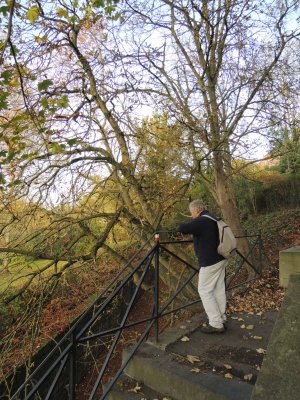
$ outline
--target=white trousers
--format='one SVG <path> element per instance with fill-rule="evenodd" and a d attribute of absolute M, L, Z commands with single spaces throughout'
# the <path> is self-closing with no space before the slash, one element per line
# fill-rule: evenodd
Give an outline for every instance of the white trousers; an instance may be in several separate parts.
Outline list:
<path fill-rule="evenodd" d="M 208 318 L 209 323 L 212 327 L 219 328 L 223 328 L 223 322 L 226 321 L 226 303 L 225 280 L 225 268 L 227 264 L 227 260 L 222 260 L 216 264 L 206 267 L 200 268 L 198 286 L 198 290 L 203 306 Z"/>

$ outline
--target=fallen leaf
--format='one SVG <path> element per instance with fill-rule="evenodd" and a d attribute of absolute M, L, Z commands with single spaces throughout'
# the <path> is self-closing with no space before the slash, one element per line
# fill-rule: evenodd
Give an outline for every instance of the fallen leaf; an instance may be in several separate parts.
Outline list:
<path fill-rule="evenodd" d="M 252 378 L 253 376 L 254 375 L 250 373 L 245 375 L 244 376 L 244 380 L 248 380 L 249 382 Z"/>
<path fill-rule="evenodd" d="M 199 373 L 201 370 L 198 368 L 195 368 L 191 369 L 191 372 Z"/>
<path fill-rule="evenodd" d="M 252 337 L 254 340 L 261 340 L 264 339 L 260 336 L 256 336 L 256 335 Z"/>
<path fill-rule="evenodd" d="M 259 348 L 255 350 L 257 351 L 257 352 L 261 354 L 266 354 L 266 350 L 261 348 Z"/>
<path fill-rule="evenodd" d="M 224 364 L 224 367 L 227 369 L 232 369 L 232 366 L 228 364 Z"/>
<path fill-rule="evenodd" d="M 238 320 L 238 317 L 233 317 L 235 316 L 231 317 L 232 320 Z"/>
<path fill-rule="evenodd" d="M 185 336 L 180 339 L 182 342 L 186 342 L 190 341 L 189 337 Z"/>
<path fill-rule="evenodd" d="M 137 383 L 136 385 L 133 389 L 129 389 L 128 392 L 132 392 L 137 393 L 142 389 Z"/>
<path fill-rule="evenodd" d="M 180 328 L 181 329 L 186 329 L 186 326 L 185 325 L 181 325 Z"/>
<path fill-rule="evenodd" d="M 188 361 L 192 363 L 192 364 L 196 362 L 199 362 L 200 360 L 197 356 L 189 355 L 187 355 L 187 357 Z"/>
<path fill-rule="evenodd" d="M 233 375 L 229 373 L 226 373 L 225 376 L 226 379 L 232 379 L 233 377 Z"/>
<path fill-rule="evenodd" d="M 244 319 L 242 318 L 238 318 L 238 321 L 244 321 Z"/>
<path fill-rule="evenodd" d="M 244 324 L 240 326 L 241 329 L 245 329 L 246 327 Z"/>
<path fill-rule="evenodd" d="M 249 330 L 253 330 L 254 329 L 254 325 L 249 325 L 245 327 L 247 328 L 245 329 Z"/>

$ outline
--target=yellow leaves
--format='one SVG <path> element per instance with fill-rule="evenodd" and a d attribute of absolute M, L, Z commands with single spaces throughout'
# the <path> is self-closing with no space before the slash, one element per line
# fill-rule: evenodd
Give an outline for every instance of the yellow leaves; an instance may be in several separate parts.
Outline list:
<path fill-rule="evenodd" d="M 228 364 L 224 364 L 224 367 L 229 370 L 232 369 L 232 366 Z"/>
<path fill-rule="evenodd" d="M 68 11 L 64 8 L 59 7 L 59 8 L 56 9 L 56 13 L 59 17 L 64 18 L 68 18 Z"/>
<path fill-rule="evenodd" d="M 200 373 L 202 371 L 198 368 L 193 368 L 192 367 L 191 372 L 197 373 Z"/>
<path fill-rule="evenodd" d="M 37 20 L 39 17 L 40 13 L 39 8 L 35 5 L 31 7 L 30 7 L 26 14 L 27 18 L 30 22 L 32 24 L 34 24 Z"/>
<path fill-rule="evenodd" d="M 233 379 L 233 375 L 229 373 L 227 373 L 224 375 L 226 379 L 231 379 L 229 380 Z"/>
<path fill-rule="evenodd" d="M 17 87 L 21 85 L 20 84 L 19 80 L 17 76 L 14 76 L 9 82 L 9 86 L 13 87 Z"/>
<path fill-rule="evenodd" d="M 47 42 L 48 37 L 47 36 L 46 34 L 42 36 L 35 36 L 35 40 L 38 44 L 42 44 L 46 42 Z"/>

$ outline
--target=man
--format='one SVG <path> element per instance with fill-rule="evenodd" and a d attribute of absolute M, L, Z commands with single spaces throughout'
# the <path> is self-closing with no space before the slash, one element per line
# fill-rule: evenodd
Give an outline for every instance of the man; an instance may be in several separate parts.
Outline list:
<path fill-rule="evenodd" d="M 206 215 L 214 217 L 206 210 L 203 201 L 198 199 L 191 202 L 189 208 L 193 220 L 179 225 L 177 230 L 183 234 L 193 234 L 194 249 L 199 262 L 199 273 L 198 290 L 203 306 L 208 318 L 208 323 L 203 324 L 201 331 L 205 333 L 221 333 L 225 332 L 226 316 L 225 312 L 226 308 L 225 275 L 225 268 L 228 261 L 216 251 L 219 243 L 219 236 L 217 223 L 211 219 L 204 216 Z"/>

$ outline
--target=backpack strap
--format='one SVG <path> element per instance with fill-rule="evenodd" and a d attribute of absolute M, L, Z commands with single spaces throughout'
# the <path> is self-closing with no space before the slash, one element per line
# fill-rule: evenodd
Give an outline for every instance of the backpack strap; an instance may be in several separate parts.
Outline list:
<path fill-rule="evenodd" d="M 218 220 L 206 214 L 204 215 L 202 215 L 202 216 L 210 219 L 216 222 L 218 222 Z"/>

